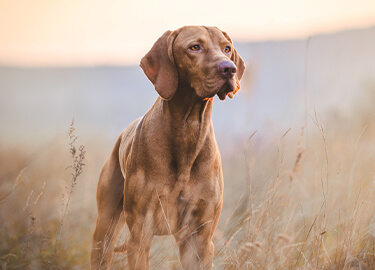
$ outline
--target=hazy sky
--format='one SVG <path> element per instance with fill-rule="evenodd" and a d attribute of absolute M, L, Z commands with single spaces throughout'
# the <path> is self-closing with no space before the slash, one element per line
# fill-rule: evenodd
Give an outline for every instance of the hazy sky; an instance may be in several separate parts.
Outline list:
<path fill-rule="evenodd" d="M 33 65 L 126 64 L 137 64 L 158 37 L 168 29 L 172 30 L 184 25 L 214 25 L 228 32 L 235 41 L 251 41 L 279 39 L 304 38 L 313 34 L 334 32 L 339 30 L 375 26 L 375 0 L 244 0 L 240 1 L 230 0 L 191 1 L 171 0 L 0 0 L 0 64 Z"/>

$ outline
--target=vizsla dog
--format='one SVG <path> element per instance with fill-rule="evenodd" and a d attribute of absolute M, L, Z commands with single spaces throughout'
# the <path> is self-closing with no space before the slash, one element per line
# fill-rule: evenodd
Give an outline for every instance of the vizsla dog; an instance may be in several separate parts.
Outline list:
<path fill-rule="evenodd" d="M 135 121 L 123 131 L 102 170 L 97 191 L 98 214 L 91 255 L 91 269 L 107 269 L 111 261 L 116 236 L 126 222 L 130 232 L 128 240 L 114 251 L 127 251 L 129 269 L 149 269 L 149 253 L 154 235 L 173 235 L 179 248 L 180 260 L 183 269 L 212 269 L 214 250 L 212 238 L 218 222 L 222 206 L 223 180 L 220 155 L 215 138 L 211 117 L 214 96 L 217 95 L 223 101 L 228 95 L 231 99 L 240 88 L 240 83 L 245 67 L 244 62 L 233 47 L 230 37 L 216 27 L 186 26 L 174 31 L 168 31 L 161 36 L 141 61 L 140 65 L 147 77 L 153 84 L 159 96 L 152 108 L 142 117 Z"/>

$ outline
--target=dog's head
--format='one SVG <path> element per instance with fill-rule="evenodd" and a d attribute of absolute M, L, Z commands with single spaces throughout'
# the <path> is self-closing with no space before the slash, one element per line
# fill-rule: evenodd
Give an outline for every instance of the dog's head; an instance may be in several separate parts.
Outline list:
<path fill-rule="evenodd" d="M 170 100 L 174 95 L 178 85 L 190 87 L 194 89 L 197 96 L 203 99 L 211 98 L 217 94 L 220 99 L 224 100 L 228 95 L 231 99 L 235 93 L 240 89 L 240 81 L 243 75 L 245 68 L 244 62 L 235 49 L 229 36 L 224 32 L 215 27 L 191 26 L 186 26 L 173 31 L 168 31 L 161 36 L 156 42 L 150 51 L 142 58 L 140 66 L 144 71 L 146 75 L 154 85 L 156 90 L 163 99 Z"/>

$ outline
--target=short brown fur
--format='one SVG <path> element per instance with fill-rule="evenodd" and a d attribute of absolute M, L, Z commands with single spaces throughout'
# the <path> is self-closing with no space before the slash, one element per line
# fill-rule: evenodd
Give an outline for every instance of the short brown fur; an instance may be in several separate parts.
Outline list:
<path fill-rule="evenodd" d="M 240 81 L 245 69 L 244 62 L 233 47 L 229 36 L 215 27 L 188 26 L 172 31 L 167 31 L 154 45 L 141 61 L 140 65 L 160 96 L 150 110 L 141 118 L 134 122 L 123 131 L 102 170 L 98 185 L 97 194 L 98 214 L 91 255 L 91 269 L 107 269 L 110 264 L 117 234 L 126 222 L 131 234 L 125 244 L 114 251 L 127 251 L 129 269 L 149 269 L 149 252 L 154 235 L 174 235 L 179 248 L 181 265 L 185 269 L 212 269 L 214 249 L 212 237 L 217 225 L 222 207 L 223 181 L 220 156 L 214 134 L 211 118 L 213 98 L 217 94 L 222 101 L 228 94 L 231 98 L 240 88 Z M 235 64 L 230 76 L 226 69 L 219 68 L 220 63 L 226 67 Z M 230 48 L 229 54 L 226 47 Z"/>

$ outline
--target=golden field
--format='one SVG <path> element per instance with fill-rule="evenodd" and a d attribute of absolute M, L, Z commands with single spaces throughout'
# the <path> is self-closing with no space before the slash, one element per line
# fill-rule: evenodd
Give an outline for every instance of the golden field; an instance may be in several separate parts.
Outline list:
<path fill-rule="evenodd" d="M 215 237 L 215 269 L 375 269 L 375 133 L 374 96 L 369 94 L 367 98 L 353 110 L 349 117 L 334 113 L 320 116 L 319 112 L 310 112 L 307 124 L 301 128 L 270 132 L 266 140 L 259 132 L 249 131 L 249 137 L 238 141 L 234 149 L 222 153 L 225 186 L 223 211 Z M 27 145 L 10 146 L 0 145 L 0 264 L 3 269 L 88 269 L 92 235 L 96 217 L 95 193 L 99 172 L 112 147 L 112 143 L 97 137 L 84 141 L 79 138 L 79 123 L 75 123 L 70 133 L 68 125 L 66 135 L 59 137 L 36 150 L 31 151 Z M 181 269 L 178 259 L 178 251 L 172 237 L 156 237 L 151 252 L 151 269 Z M 126 254 L 115 254 L 112 269 L 126 269 Z M 118 241 L 122 243 L 128 233 L 125 227 Z"/>

